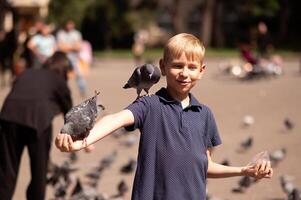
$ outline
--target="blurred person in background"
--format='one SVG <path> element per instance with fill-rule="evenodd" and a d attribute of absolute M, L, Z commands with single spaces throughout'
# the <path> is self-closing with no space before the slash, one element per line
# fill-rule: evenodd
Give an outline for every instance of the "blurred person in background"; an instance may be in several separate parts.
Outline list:
<path fill-rule="evenodd" d="M 34 53 L 28 46 L 29 41 L 35 36 L 42 33 L 41 32 L 41 31 L 44 25 L 44 23 L 42 20 L 38 20 L 32 25 L 27 32 L 27 35 L 25 40 L 22 46 L 22 52 L 20 57 L 24 60 L 25 66 L 25 68 L 34 67 L 35 60 L 35 56 Z"/>
<path fill-rule="evenodd" d="M 54 117 L 61 113 L 65 113 L 71 108 L 72 104 L 70 90 L 67 84 L 67 73 L 71 68 L 71 64 L 65 53 L 57 52 L 44 63 L 42 69 L 37 69 L 31 68 L 24 71 L 21 75 L 17 77 L 9 93 L 4 102 L 0 115 L 0 196 L 1 200 L 8 200 L 12 199 L 16 184 L 19 169 L 20 161 L 24 148 L 27 147 L 30 160 L 31 175 L 31 179 L 26 192 L 27 199 L 44 199 L 46 187 L 46 176 L 52 139 L 52 122 Z"/>
<path fill-rule="evenodd" d="M 143 30 L 139 30 L 136 34 L 135 32 L 134 39 L 134 41 L 132 45 L 132 53 L 134 57 L 135 65 L 139 66 L 138 65 L 142 64 L 143 60 L 143 56 L 145 51 L 145 47 L 149 39 L 149 34 L 147 30 L 141 29 Z"/>
<path fill-rule="evenodd" d="M 13 27 L 11 31 L 7 32 L 3 30 L 0 30 L 0 72 L 1 86 L 6 86 L 8 82 L 10 85 L 15 77 L 16 73 L 16 72 L 14 68 L 14 57 L 16 53 L 18 46 L 17 28 Z M 10 75 L 10 77 L 8 81 L 6 81 L 5 72 L 9 71 Z"/>
<path fill-rule="evenodd" d="M 55 37 L 51 34 L 51 28 L 49 24 L 44 24 L 41 28 L 41 32 L 34 36 L 30 39 L 27 45 L 29 49 L 33 52 L 34 56 L 34 68 L 40 68 L 47 58 L 48 58 L 53 55 L 56 50 L 56 41 Z"/>
<path fill-rule="evenodd" d="M 81 33 L 77 30 L 75 28 L 75 23 L 70 20 L 66 22 L 64 29 L 58 31 L 57 36 L 57 44 L 59 49 L 67 54 L 68 57 L 71 61 L 74 73 L 75 73 L 76 80 L 81 96 L 85 96 L 87 91 L 86 84 L 82 73 L 80 67 L 79 53 L 81 49 L 82 41 L 82 37 Z"/>
<path fill-rule="evenodd" d="M 268 28 L 265 22 L 261 21 L 260 21 L 257 26 L 257 44 L 258 54 L 259 58 L 268 58 L 271 50 L 273 47 L 271 40 L 270 33 L 269 35 Z"/>

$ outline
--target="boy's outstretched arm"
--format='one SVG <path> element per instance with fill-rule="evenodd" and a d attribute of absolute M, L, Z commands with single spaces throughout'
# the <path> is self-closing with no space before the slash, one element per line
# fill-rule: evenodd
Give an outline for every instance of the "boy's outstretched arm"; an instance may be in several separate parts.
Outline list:
<path fill-rule="evenodd" d="M 273 174 L 273 168 L 272 170 L 270 161 L 265 162 L 265 161 L 255 164 L 257 165 L 251 166 L 238 167 L 228 166 L 223 165 L 213 162 L 211 156 L 212 152 L 212 148 L 207 149 L 208 166 L 208 170 L 207 172 L 208 178 L 223 178 L 237 176 L 249 176 L 253 177 L 257 179 L 266 178 L 271 178 Z"/>
<path fill-rule="evenodd" d="M 134 117 L 131 111 L 130 111 L 126 109 L 114 114 L 107 115 L 102 118 L 99 121 L 98 120 L 86 139 L 86 145 L 88 146 L 94 143 L 108 135 L 118 129 L 122 127 L 130 125 L 134 123 Z M 56 137 L 55 141 L 56 147 L 61 150 L 59 151 L 66 152 L 77 151 L 82 149 L 86 147 L 84 142 L 81 140 L 73 141 L 70 135 L 68 134 L 63 134 L 59 133 Z"/>

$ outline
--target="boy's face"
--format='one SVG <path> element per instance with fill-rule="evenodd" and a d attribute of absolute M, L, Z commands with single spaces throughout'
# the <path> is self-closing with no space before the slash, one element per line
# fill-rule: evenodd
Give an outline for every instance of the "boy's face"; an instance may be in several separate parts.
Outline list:
<path fill-rule="evenodd" d="M 166 76 L 167 86 L 167 88 L 171 95 L 181 98 L 187 96 L 191 89 L 195 86 L 197 81 L 202 78 L 202 73 L 203 75 L 206 66 L 198 61 L 188 59 L 184 53 L 178 58 L 171 58 L 166 61 L 160 60 L 160 66 L 162 74 Z"/>

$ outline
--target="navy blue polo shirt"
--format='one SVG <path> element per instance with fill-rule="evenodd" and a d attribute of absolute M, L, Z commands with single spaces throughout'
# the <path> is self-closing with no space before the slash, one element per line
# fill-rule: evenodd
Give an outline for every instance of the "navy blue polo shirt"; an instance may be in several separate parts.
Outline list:
<path fill-rule="evenodd" d="M 130 131 L 139 128 L 141 133 L 138 155 L 137 167 L 134 182 L 132 196 L 132 200 L 205 200 L 206 192 L 206 183 L 208 163 L 206 152 L 207 148 L 221 144 L 221 140 L 219 136 L 216 124 L 212 113 L 208 107 L 199 103 L 190 93 L 190 105 L 183 110 L 180 102 L 173 99 L 169 96 L 166 89 L 162 88 L 154 95 L 142 97 L 137 100 L 127 107 L 133 114 L 135 123 L 125 128 Z"/>

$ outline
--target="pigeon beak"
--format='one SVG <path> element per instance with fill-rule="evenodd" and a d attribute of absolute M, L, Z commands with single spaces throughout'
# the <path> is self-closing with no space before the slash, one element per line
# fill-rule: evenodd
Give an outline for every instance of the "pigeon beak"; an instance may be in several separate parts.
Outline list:
<path fill-rule="evenodd" d="M 152 74 L 149 75 L 150 79 L 152 78 Z"/>

